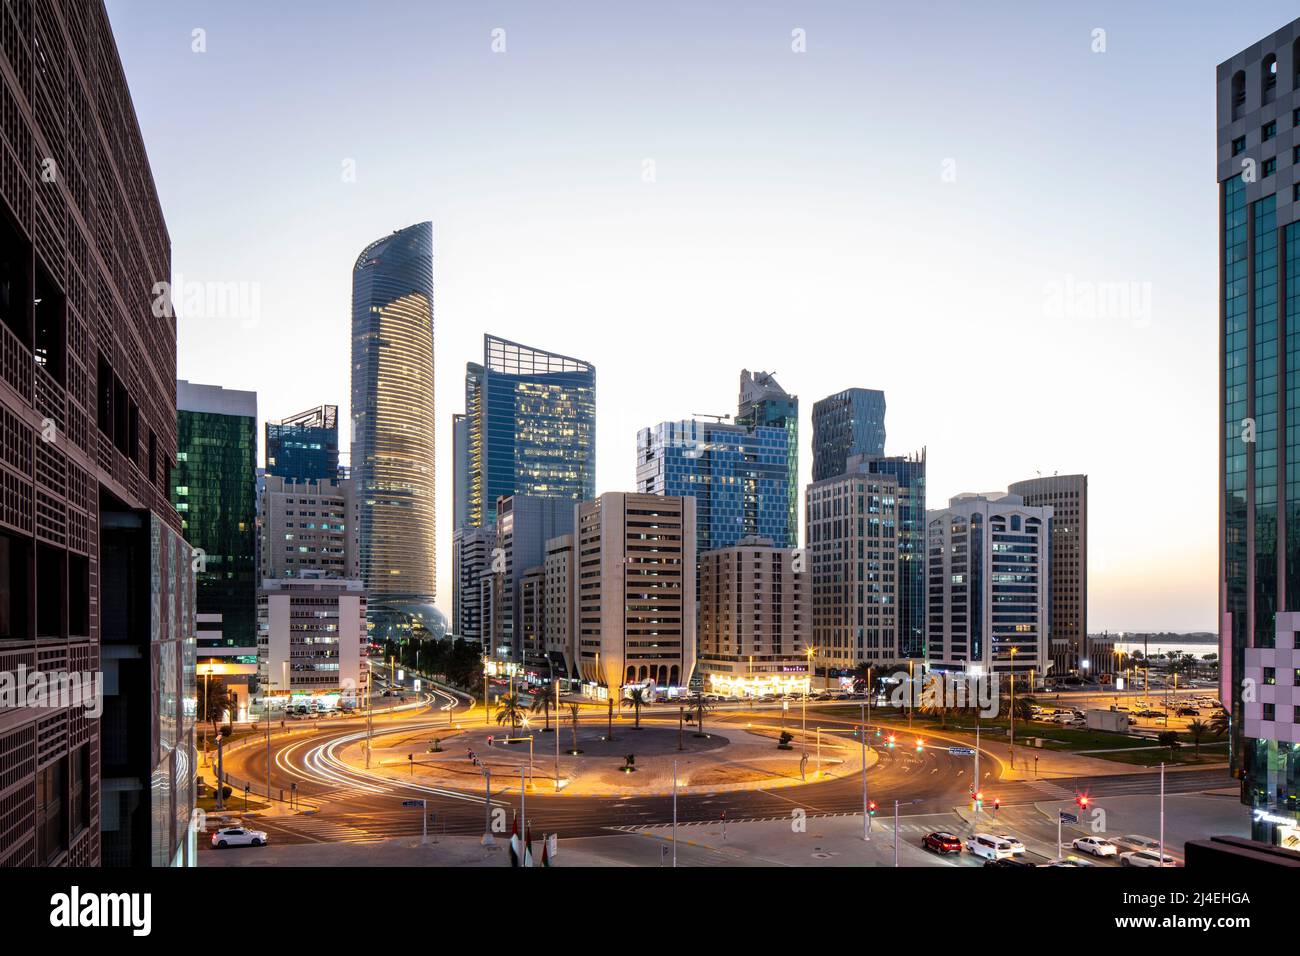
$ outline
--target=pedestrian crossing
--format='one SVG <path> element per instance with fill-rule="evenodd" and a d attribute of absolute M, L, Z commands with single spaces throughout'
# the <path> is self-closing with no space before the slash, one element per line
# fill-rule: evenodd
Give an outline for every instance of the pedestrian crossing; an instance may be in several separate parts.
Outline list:
<path fill-rule="evenodd" d="M 1068 801 L 1074 799 L 1076 795 L 1075 791 L 1066 788 L 1047 780 L 1025 780 L 1019 782 L 1054 800 Z"/>
<path fill-rule="evenodd" d="M 638 825 L 613 825 L 603 828 L 610 831 L 625 833 L 638 833 L 651 830 L 671 830 L 672 823 L 654 823 Z M 790 822 L 792 817 L 788 814 L 777 816 L 731 817 L 726 821 L 728 825 L 744 823 L 783 822 Z M 808 820 L 843 818 L 861 818 L 861 812 L 821 812 L 807 814 Z M 934 827 L 923 823 L 904 822 L 905 818 L 899 822 L 898 829 L 900 833 L 930 833 Z M 723 824 L 719 819 L 680 821 L 677 824 L 678 829 L 707 827 L 722 828 Z M 894 825 L 892 815 L 885 818 L 877 817 L 873 827 L 893 831 Z"/>
<path fill-rule="evenodd" d="M 306 838 L 311 842 L 335 842 L 368 843 L 380 842 L 385 836 L 373 834 L 365 830 L 325 818 L 315 818 L 303 816 L 297 817 L 262 821 L 274 830 L 281 830 L 292 835 Z"/>

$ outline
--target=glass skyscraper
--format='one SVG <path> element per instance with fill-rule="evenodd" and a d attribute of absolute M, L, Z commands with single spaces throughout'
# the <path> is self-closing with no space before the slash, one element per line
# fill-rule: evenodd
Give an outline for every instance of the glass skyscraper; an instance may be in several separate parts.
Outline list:
<path fill-rule="evenodd" d="M 1241 781 L 1241 801 L 1252 808 L 1253 837 L 1286 846 L 1300 840 L 1300 656 L 1296 636 L 1300 629 L 1300 387 L 1300 152 L 1300 26 L 1300 19 L 1217 66 L 1217 178 L 1219 190 L 1220 311 L 1220 457 L 1219 472 L 1221 693 L 1231 715 L 1231 770 Z"/>
<path fill-rule="evenodd" d="M 221 646 L 256 648 L 256 476 L 257 418 L 256 393 L 181 381 L 177 382 L 177 462 L 171 476 L 171 498 L 181 518 L 183 537 L 198 551 L 195 611 L 201 615 L 221 614 Z"/>
<path fill-rule="evenodd" d="M 798 547 L 799 486 L 798 465 L 798 421 L 799 407 L 798 398 L 785 392 L 776 381 L 773 374 L 765 372 L 751 373 L 747 370 L 741 370 L 739 405 L 736 421 L 739 425 L 776 427 L 785 429 L 787 437 L 787 484 L 788 506 L 787 536 L 784 542 L 774 542 L 779 547 Z"/>
<path fill-rule="evenodd" d="M 267 422 L 265 426 L 265 465 L 267 474 L 292 480 L 305 481 L 326 479 L 331 480 L 338 478 L 338 447 L 337 406 L 322 405 L 277 422 Z"/>
<path fill-rule="evenodd" d="M 927 526 L 926 495 L 926 454 L 923 448 L 919 454 L 907 456 L 876 457 L 866 456 L 850 460 L 849 468 L 859 474 L 893 476 L 897 482 L 896 508 L 897 546 L 897 644 L 899 655 L 906 658 L 924 658 L 926 654 L 926 548 Z"/>
<path fill-rule="evenodd" d="M 497 499 L 516 495 L 581 501 L 595 497 L 595 447 L 596 373 L 592 364 L 485 334 L 483 364 L 468 363 L 466 375 L 466 424 L 457 444 L 468 458 L 454 469 L 462 486 L 456 489 L 457 509 L 469 527 L 490 527 L 495 524 Z"/>
<path fill-rule="evenodd" d="M 780 542 L 789 540 L 788 477 L 788 436 L 785 427 L 753 426 L 692 420 L 664 423 L 639 431 L 637 449 L 637 486 L 640 493 L 696 498 L 697 552 L 735 546 L 744 537 L 757 536 Z"/>
<path fill-rule="evenodd" d="M 418 624 L 440 635 L 446 625 L 435 607 L 435 448 L 433 279 L 432 223 L 424 222 L 397 231 L 368 245 L 357 258 L 353 272 L 351 413 L 352 417 L 351 473 L 358 497 L 360 571 L 366 588 L 371 619 L 385 634 Z"/>
<path fill-rule="evenodd" d="M 859 388 L 851 388 L 823 399 L 814 404 L 812 417 L 813 439 L 813 482 L 819 481 L 845 473 L 850 458 L 860 455 L 879 456 L 884 455 L 886 401 L 883 391 Z"/>

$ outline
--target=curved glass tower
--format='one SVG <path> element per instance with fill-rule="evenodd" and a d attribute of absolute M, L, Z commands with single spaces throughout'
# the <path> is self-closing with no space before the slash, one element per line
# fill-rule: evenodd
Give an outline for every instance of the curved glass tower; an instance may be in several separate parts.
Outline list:
<path fill-rule="evenodd" d="M 359 497 L 359 556 L 373 621 L 391 621 L 395 614 L 435 630 L 442 617 L 431 607 L 435 596 L 435 439 L 432 238 L 431 223 L 423 221 L 369 244 L 357 258 L 353 273 L 352 344 L 352 473 Z"/>

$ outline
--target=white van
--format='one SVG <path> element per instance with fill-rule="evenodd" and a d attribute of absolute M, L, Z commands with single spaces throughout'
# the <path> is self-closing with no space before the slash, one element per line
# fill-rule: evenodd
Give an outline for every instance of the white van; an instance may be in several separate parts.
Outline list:
<path fill-rule="evenodd" d="M 966 844 L 967 850 L 976 856 L 989 860 L 999 860 L 1009 858 L 1015 855 L 1013 846 L 1001 838 L 988 834 L 976 833 L 967 837 Z"/>

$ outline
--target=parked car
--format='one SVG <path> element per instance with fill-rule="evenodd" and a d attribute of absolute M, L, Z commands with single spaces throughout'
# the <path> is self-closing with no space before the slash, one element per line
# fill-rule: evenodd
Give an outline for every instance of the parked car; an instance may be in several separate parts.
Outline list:
<path fill-rule="evenodd" d="M 1047 863 L 1042 865 L 1046 867 L 1073 867 L 1084 868 L 1096 865 L 1079 857 L 1070 856 L 1068 857 L 1055 859 Z"/>
<path fill-rule="evenodd" d="M 1149 850 L 1157 853 L 1161 847 L 1159 841 L 1149 836 L 1130 834 L 1116 838 L 1115 842 L 1121 850 Z"/>
<path fill-rule="evenodd" d="M 1005 857 L 1007 858 L 985 860 L 984 867 L 1023 868 L 1036 868 L 1036 864 L 1030 862 L 1016 857 Z"/>
<path fill-rule="evenodd" d="M 1198 708 L 1191 706 L 1185 706 L 1177 708 L 1175 714 L 1180 717 L 1190 717 L 1199 716 L 1200 712 Z"/>
<path fill-rule="evenodd" d="M 1000 838 L 989 834 L 976 833 L 969 836 L 966 841 L 966 849 L 973 854 L 985 859 L 1003 859 L 1013 856 L 1014 852 L 1011 846 Z"/>
<path fill-rule="evenodd" d="M 1106 838 L 1087 836 L 1074 839 L 1072 845 L 1074 849 L 1099 857 L 1114 856 L 1118 854 L 1118 846 Z"/>
<path fill-rule="evenodd" d="M 996 837 L 1005 843 L 1010 847 L 1013 854 L 1018 855 L 1023 855 L 1026 851 L 1025 846 L 1021 840 L 1011 835 L 1001 834 Z"/>
<path fill-rule="evenodd" d="M 222 827 L 213 833 L 210 844 L 215 848 L 222 849 L 235 846 L 265 846 L 268 842 L 267 832 L 248 829 L 241 826 Z"/>
<path fill-rule="evenodd" d="M 1173 858 L 1167 854 L 1162 857 L 1158 851 L 1142 850 L 1138 851 L 1131 851 L 1120 854 L 1119 859 L 1122 866 L 1141 867 L 1173 867 L 1177 865 Z"/>
<path fill-rule="evenodd" d="M 939 854 L 961 853 L 962 849 L 961 840 L 954 834 L 944 831 L 936 831 L 927 834 L 921 842 L 923 848 Z"/>

